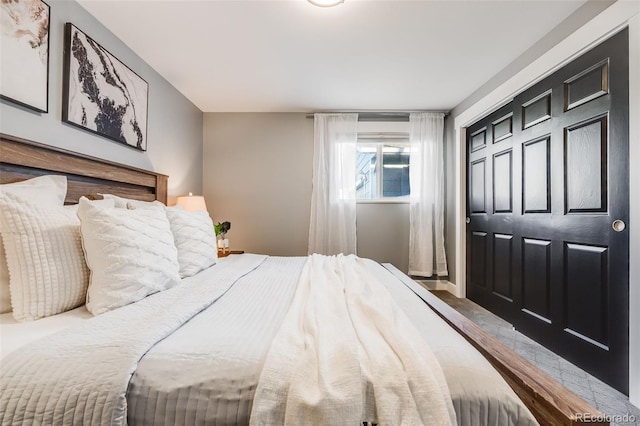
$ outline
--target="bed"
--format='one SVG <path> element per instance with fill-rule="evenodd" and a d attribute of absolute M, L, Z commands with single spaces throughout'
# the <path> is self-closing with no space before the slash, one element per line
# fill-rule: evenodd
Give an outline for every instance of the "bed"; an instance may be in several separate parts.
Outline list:
<path fill-rule="evenodd" d="M 109 382 L 124 382 L 126 392 L 119 404 L 126 406 L 122 420 L 132 424 L 248 424 L 252 408 L 253 398 L 271 343 L 287 313 L 306 258 L 282 258 L 253 255 L 234 255 L 186 280 L 179 290 L 172 289 L 94 318 L 84 307 L 29 323 L 15 323 L 9 314 L 0 315 L 2 366 L 0 370 L 5 379 L 13 375 L 11 358 L 36 357 L 45 353 L 42 367 L 50 372 L 42 375 L 42 381 L 57 383 L 59 393 L 65 393 L 65 382 L 69 388 L 99 382 L 107 388 Z M 530 411 L 540 424 L 579 424 L 585 419 L 604 418 L 599 412 L 484 332 L 392 266 L 366 262 L 366 268 L 377 277 L 429 345 L 442 367 L 459 424 L 530 424 Z M 167 176 L 63 151 L 3 134 L 0 143 L 0 183 L 8 183 L 46 174 L 64 174 L 69 180 L 66 203 L 73 204 L 82 196 L 110 193 L 144 201 L 158 200 L 167 203 Z M 124 334 L 123 329 L 135 330 L 117 344 L 109 361 L 123 368 L 120 372 L 83 370 L 82 359 L 104 357 L 107 349 Z M 102 346 L 93 341 L 91 346 L 76 346 L 76 336 L 82 333 L 89 335 L 102 334 Z M 59 398 L 48 403 L 66 406 L 62 411 L 74 410 L 77 401 Z M 3 423 L 11 423 L 15 406 L 8 404 L 0 414 Z M 100 386 L 95 386 L 82 399 L 108 398 L 110 394 L 99 394 Z M 100 423 L 103 418 L 78 415 L 79 423 Z M 25 389 L 42 393 L 36 380 Z M 185 308 L 174 308 L 178 299 L 185 300 Z M 207 301 L 201 301 L 203 292 L 209 294 Z M 187 296 L 185 288 L 196 295 Z M 74 380 L 92 375 L 92 379 Z M 52 397 L 45 395 L 41 402 Z M 82 351 L 69 351 L 76 347 Z"/>

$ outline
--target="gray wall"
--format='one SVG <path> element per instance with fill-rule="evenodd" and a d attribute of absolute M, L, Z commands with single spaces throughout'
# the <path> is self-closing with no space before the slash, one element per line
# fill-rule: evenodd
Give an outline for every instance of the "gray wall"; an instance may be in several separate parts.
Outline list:
<path fill-rule="evenodd" d="M 313 120 L 302 113 L 205 113 L 204 118 L 204 150 L 203 185 L 209 211 L 215 222 L 228 220 L 233 224 L 228 235 L 232 249 L 274 255 L 303 256 L 307 254 L 312 180 L 313 140 Z M 389 262 L 406 272 L 408 265 L 408 204 L 358 204 L 357 211 L 358 254 L 382 262 Z"/>
<path fill-rule="evenodd" d="M 284 256 L 306 255 L 307 251 L 310 208 L 313 147 L 313 121 L 298 113 L 204 113 L 203 186 L 209 212 L 215 222 L 227 220 L 232 224 L 229 234 L 231 248 L 256 253 Z"/>
<path fill-rule="evenodd" d="M 125 164 L 169 175 L 169 194 L 171 202 L 175 196 L 189 192 L 200 193 L 202 189 L 202 112 L 117 38 L 76 2 L 60 0 L 47 0 L 51 8 L 49 83 L 49 112 L 44 114 L 37 113 L 0 99 L 0 132 Z M 147 151 L 142 152 L 61 122 L 64 23 L 71 22 L 146 80 L 149 84 L 148 138 Z"/>
<path fill-rule="evenodd" d="M 369 258 L 381 262 L 389 262 L 405 273 L 408 273 L 409 241 L 409 203 L 358 203 L 357 208 L 357 248 L 359 256 Z"/>
<path fill-rule="evenodd" d="M 445 147 L 444 154 L 445 192 L 445 247 L 449 277 L 447 278 L 450 283 L 456 283 L 456 254 L 455 215 L 456 210 L 455 193 L 455 167 L 454 120 L 450 115 L 445 117 L 444 134 Z"/>

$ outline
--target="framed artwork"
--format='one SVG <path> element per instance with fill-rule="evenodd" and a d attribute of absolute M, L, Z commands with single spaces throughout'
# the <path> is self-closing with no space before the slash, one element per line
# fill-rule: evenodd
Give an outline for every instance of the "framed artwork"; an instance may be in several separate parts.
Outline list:
<path fill-rule="evenodd" d="M 62 118 L 65 122 L 143 151 L 147 149 L 148 83 L 71 23 L 67 23 L 65 29 Z"/>
<path fill-rule="evenodd" d="M 46 113 L 48 109 L 48 82 L 50 7 L 44 2 L 40 0 L 14 0 L 0 2 L 0 43 L 2 50 L 0 57 L 0 97 L 36 111 Z"/>

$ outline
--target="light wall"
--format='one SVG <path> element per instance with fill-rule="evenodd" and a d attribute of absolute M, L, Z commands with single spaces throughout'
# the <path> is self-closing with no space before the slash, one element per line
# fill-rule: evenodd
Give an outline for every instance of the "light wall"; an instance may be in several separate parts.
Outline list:
<path fill-rule="evenodd" d="M 37 113 L 4 100 L 0 100 L 0 132 L 81 153 L 169 175 L 169 200 L 188 191 L 199 193 L 202 187 L 202 112 L 76 2 L 60 0 L 46 0 L 51 7 L 50 24 L 49 78 L 49 104 L 48 113 Z M 71 22 L 147 81 L 149 85 L 148 140 L 147 152 L 142 152 L 61 122 L 64 24 Z"/>
<path fill-rule="evenodd" d="M 231 248 L 256 253 L 284 256 L 303 256 L 307 254 L 312 184 L 313 138 L 313 120 L 302 113 L 205 113 L 204 120 L 203 192 L 210 212 L 215 222 L 229 220 L 232 225 L 229 235 Z M 357 204 L 357 221 L 358 254 L 382 262 L 389 262 L 405 272 L 408 266 L 408 204 Z"/>

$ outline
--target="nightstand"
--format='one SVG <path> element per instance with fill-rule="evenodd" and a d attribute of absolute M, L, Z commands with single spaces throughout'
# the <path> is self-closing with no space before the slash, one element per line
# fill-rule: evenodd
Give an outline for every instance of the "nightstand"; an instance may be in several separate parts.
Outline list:
<path fill-rule="evenodd" d="M 227 251 L 225 254 L 222 250 L 218 250 L 218 257 L 226 257 L 229 255 L 234 255 L 243 254 L 246 252 L 243 250 L 233 250 Z"/>

